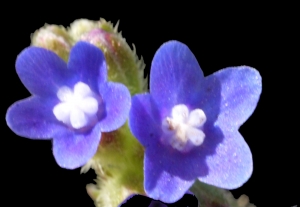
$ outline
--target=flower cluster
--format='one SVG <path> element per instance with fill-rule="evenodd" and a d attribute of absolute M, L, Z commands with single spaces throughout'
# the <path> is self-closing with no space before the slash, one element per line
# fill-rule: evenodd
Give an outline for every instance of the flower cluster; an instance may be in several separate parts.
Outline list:
<path fill-rule="evenodd" d="M 95 156 L 104 133 L 113 133 L 121 127 L 128 120 L 130 131 L 144 148 L 144 188 L 143 194 L 166 203 L 173 203 L 179 200 L 190 188 L 196 180 L 222 188 L 231 189 L 239 187 L 248 180 L 252 173 L 253 168 L 251 151 L 242 136 L 238 131 L 239 127 L 246 121 L 253 112 L 258 102 L 261 91 L 261 78 L 257 70 L 248 66 L 232 67 L 223 69 L 205 77 L 195 57 L 186 45 L 177 41 L 170 41 L 163 44 L 156 53 L 153 59 L 150 72 L 150 89 L 148 93 L 136 94 L 132 98 L 126 84 L 108 81 L 107 74 L 107 66 L 105 54 L 97 47 L 87 42 L 79 41 L 70 49 L 70 54 L 64 53 L 64 60 L 52 51 L 44 48 L 32 46 L 22 51 L 16 61 L 16 70 L 24 86 L 28 89 L 32 96 L 13 104 L 7 111 L 6 120 L 8 125 L 17 135 L 32 139 L 53 139 L 53 154 L 59 166 L 69 169 L 77 168 L 89 163 L 94 163 L 91 159 Z M 102 35 L 103 31 L 98 29 L 98 33 Z M 130 150 L 128 146 L 124 150 Z"/>

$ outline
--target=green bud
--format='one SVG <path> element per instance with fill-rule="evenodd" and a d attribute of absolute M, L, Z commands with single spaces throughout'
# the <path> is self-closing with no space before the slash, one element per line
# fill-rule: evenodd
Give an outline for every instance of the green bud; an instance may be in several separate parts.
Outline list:
<path fill-rule="evenodd" d="M 42 47 L 51 50 L 57 54 L 59 56 L 66 61 L 68 60 L 69 55 L 72 45 L 72 40 L 68 33 L 67 32 L 64 27 L 55 25 L 48 25 L 46 24 L 45 26 L 34 32 L 34 33 L 31 37 L 31 44 L 34 46 Z"/>
<path fill-rule="evenodd" d="M 99 23 L 95 21 L 84 19 L 80 19 L 76 20 L 72 23 L 71 24 L 69 29 L 68 30 L 69 34 L 75 42 L 79 41 L 80 40 L 82 35 L 90 31 L 99 27 Z"/>
<path fill-rule="evenodd" d="M 81 36 L 80 40 L 86 41 L 97 46 L 104 52 L 106 59 L 108 70 L 108 74 L 109 80 L 122 83 L 127 86 L 132 95 L 143 92 L 147 91 L 147 81 L 144 77 L 144 69 L 145 65 L 142 58 L 140 59 L 137 57 L 136 52 L 134 45 L 133 46 L 133 51 L 126 42 L 126 41 L 117 30 L 118 24 L 113 28 L 112 24 L 102 19 L 99 23 L 99 28 L 94 29 L 86 33 Z"/>

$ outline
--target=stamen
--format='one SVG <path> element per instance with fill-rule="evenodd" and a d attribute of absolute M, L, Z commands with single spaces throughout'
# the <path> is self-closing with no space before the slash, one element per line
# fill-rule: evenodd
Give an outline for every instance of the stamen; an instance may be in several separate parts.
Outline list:
<path fill-rule="evenodd" d="M 190 127 L 186 130 L 186 135 L 188 140 L 189 140 L 196 146 L 198 146 L 202 144 L 204 140 L 205 136 L 204 132 L 196 128 Z"/>
<path fill-rule="evenodd" d="M 86 113 L 91 114 L 95 114 L 98 110 L 98 103 L 96 99 L 92 97 L 88 97 L 84 99 L 78 103 L 79 108 Z"/>
<path fill-rule="evenodd" d="M 72 110 L 70 114 L 70 121 L 72 126 L 76 129 L 82 128 L 82 127 L 86 125 L 88 121 L 84 113 L 84 112 L 77 108 L 76 108 L 72 109 Z"/>
<path fill-rule="evenodd" d="M 57 93 L 57 97 L 58 97 L 60 101 L 65 102 L 69 100 L 70 100 L 70 99 L 73 95 L 73 94 L 72 90 L 68 87 L 66 86 L 64 86 L 60 88 Z"/>
<path fill-rule="evenodd" d="M 69 122 L 69 118 L 71 109 L 70 104 L 66 103 L 67 102 L 63 102 L 58 104 L 53 108 L 53 112 L 55 116 L 58 120 L 64 122 L 62 123 L 68 124 Z"/>
<path fill-rule="evenodd" d="M 166 117 L 163 121 L 162 128 L 166 135 L 169 143 L 172 147 L 180 151 L 188 151 L 195 146 L 199 146 L 204 142 L 205 135 L 201 128 L 206 121 L 206 116 L 203 110 L 199 109 L 194 109 L 189 113 L 187 106 L 183 104 L 179 104 L 172 108 L 172 117 Z"/>
<path fill-rule="evenodd" d="M 188 108 L 183 104 L 179 104 L 181 105 L 177 105 L 172 108 L 172 115 L 173 119 L 174 119 L 180 122 L 185 122 L 187 118 L 189 113 Z"/>
<path fill-rule="evenodd" d="M 194 109 L 196 110 L 191 111 L 190 115 L 189 113 L 188 124 L 195 127 L 199 127 L 203 125 L 205 123 L 206 119 L 205 112 L 204 114 L 203 110 L 199 109 Z"/>
<path fill-rule="evenodd" d="M 74 89 L 74 96 L 78 97 L 82 97 L 82 98 L 92 95 L 92 91 L 91 91 L 89 86 L 82 82 L 77 82 L 79 83 L 75 84 Z"/>
<path fill-rule="evenodd" d="M 77 129 L 84 127 L 89 124 L 91 120 L 95 118 L 96 114 L 98 111 L 98 107 L 99 103 L 95 97 L 96 97 L 88 85 L 82 82 L 79 82 L 74 85 L 74 92 L 68 86 L 63 86 L 58 90 L 57 94 L 58 100 L 62 101 L 53 108 L 53 113 L 57 119 L 65 124 L 70 125 L 74 128 Z"/>

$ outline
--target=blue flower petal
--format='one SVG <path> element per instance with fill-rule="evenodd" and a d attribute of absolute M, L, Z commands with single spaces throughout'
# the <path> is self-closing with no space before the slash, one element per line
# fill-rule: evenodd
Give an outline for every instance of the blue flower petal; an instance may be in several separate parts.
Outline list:
<path fill-rule="evenodd" d="M 17 58 L 16 63 L 16 70 L 22 82 L 31 94 L 42 96 L 44 97 L 55 96 L 59 88 L 63 85 L 71 86 L 73 84 L 73 80 L 74 74 L 71 74 L 67 68 L 67 64 L 58 56 L 54 52 L 47 50 L 43 48 L 33 47 L 28 47 L 21 52 Z"/>
<path fill-rule="evenodd" d="M 75 132 L 72 130 L 64 132 L 66 133 L 57 134 L 53 139 L 53 153 L 57 163 L 60 166 L 67 169 L 74 169 L 82 166 L 88 162 L 95 154 L 99 144 L 101 137 L 100 125 L 98 123 L 93 129 L 87 132 Z"/>
<path fill-rule="evenodd" d="M 132 106 L 129 115 L 129 124 L 131 131 L 133 134 L 145 148 L 154 147 L 159 144 L 159 139 L 161 135 L 161 120 L 158 108 L 149 94 L 144 94 L 140 95 L 136 95 L 132 97 Z"/>
<path fill-rule="evenodd" d="M 11 129 L 13 131 L 18 135 L 24 137 L 34 139 L 50 139 L 55 133 L 59 133 L 65 130 L 65 126 L 58 122 L 52 112 L 52 108 L 56 103 L 56 101 L 46 100 L 39 97 L 33 96 L 35 97 L 30 97 L 26 99 L 18 101 L 11 105 L 8 110 L 6 116 L 6 120 L 7 124 Z"/>
<path fill-rule="evenodd" d="M 145 175 L 144 183 L 145 191 L 149 197 L 158 200 L 168 203 L 172 203 L 178 201 L 191 186 L 196 178 L 195 173 L 194 165 L 190 164 L 189 159 L 191 156 L 183 157 L 179 155 L 179 153 L 174 150 L 171 152 L 174 154 L 169 154 L 166 149 L 159 146 L 155 148 L 150 148 L 146 149 L 144 160 L 144 177 Z"/>
<path fill-rule="evenodd" d="M 121 126 L 125 123 L 128 116 L 131 104 L 131 98 L 129 90 L 122 84 L 118 83 L 107 82 L 99 85 L 100 96 L 101 96 L 104 102 L 105 113 L 103 117 L 102 116 L 99 125 L 100 123 L 100 128 L 102 132 L 107 132 L 118 129 Z"/>
<path fill-rule="evenodd" d="M 206 158 L 206 162 L 209 169 L 209 173 L 205 176 L 197 178 L 202 182 L 216 186 L 221 188 L 232 189 L 238 188 L 248 180 L 252 174 L 253 168 L 252 154 L 248 146 L 238 131 L 234 130 L 223 131 L 224 139 L 222 143 L 218 145 L 213 155 Z"/>
<path fill-rule="evenodd" d="M 151 94 L 157 103 L 162 107 L 167 108 L 172 108 L 175 104 L 189 103 L 191 99 L 193 99 L 199 89 L 201 89 L 201 84 L 204 78 L 203 73 L 195 57 L 188 47 L 184 44 L 176 41 L 169 41 L 161 46 L 156 53 L 153 59 L 150 72 L 150 90 Z"/>
<path fill-rule="evenodd" d="M 93 92 L 98 92 L 98 84 L 106 81 L 107 75 L 107 71 L 105 59 L 104 55 L 100 49 L 93 45 L 89 43 L 85 42 L 79 42 L 71 49 L 68 65 L 69 70 L 70 70 L 77 75 L 75 76 L 79 79 L 76 81 L 81 81 L 90 86 Z"/>
<path fill-rule="evenodd" d="M 248 119 L 255 109 L 259 99 L 261 93 L 262 87 L 261 77 L 258 71 L 250 67 L 246 66 L 242 66 L 238 67 L 234 67 L 226 68 L 219 71 L 206 78 L 211 79 L 217 79 L 221 85 L 221 89 L 220 93 L 221 97 L 220 102 L 220 110 L 218 119 L 217 124 L 223 128 L 230 129 L 228 128 L 234 127 L 236 130 L 241 125 Z"/>
<path fill-rule="evenodd" d="M 206 131 L 207 139 L 206 137 L 207 142 L 203 144 L 204 149 L 203 152 L 208 156 L 206 161 L 209 169 L 209 172 L 207 176 L 199 177 L 200 181 L 223 188 L 230 189 L 238 188 L 248 180 L 252 173 L 253 167 L 251 151 L 243 138 L 238 131 L 239 126 L 244 123 L 253 112 L 259 99 L 261 92 L 261 78 L 258 71 L 250 67 L 244 66 L 232 67 L 221 70 L 207 77 L 206 81 L 209 85 L 213 85 L 213 83 L 218 83 L 220 90 L 212 89 L 210 98 L 208 98 L 208 102 L 216 104 L 219 103 L 218 117 L 214 122 L 222 131 L 222 138 L 217 139 L 221 136 L 216 136 L 213 131 Z M 204 152 L 208 149 L 214 149 L 214 153 Z"/>

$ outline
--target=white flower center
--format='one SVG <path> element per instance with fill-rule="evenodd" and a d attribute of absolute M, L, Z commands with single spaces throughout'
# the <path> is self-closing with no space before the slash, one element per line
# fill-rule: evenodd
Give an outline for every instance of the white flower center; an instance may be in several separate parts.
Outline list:
<path fill-rule="evenodd" d="M 172 147 L 180 151 L 189 151 L 192 147 L 201 145 L 203 143 L 205 136 L 204 132 L 200 129 L 206 121 L 206 116 L 203 110 L 199 109 L 194 109 L 190 113 L 186 105 L 182 104 L 178 104 L 172 108 L 172 117 L 167 117 L 163 120 L 162 127 L 163 131 L 169 136 L 168 142 Z"/>
<path fill-rule="evenodd" d="M 68 86 L 63 86 L 57 91 L 57 96 L 61 102 L 53 108 L 53 112 L 56 118 L 60 121 L 77 129 L 81 128 L 89 124 L 91 120 L 95 118 L 98 110 L 98 102 L 96 98 L 94 93 L 93 93 L 88 85 L 82 82 L 79 82 L 75 84 L 73 92 Z"/>

